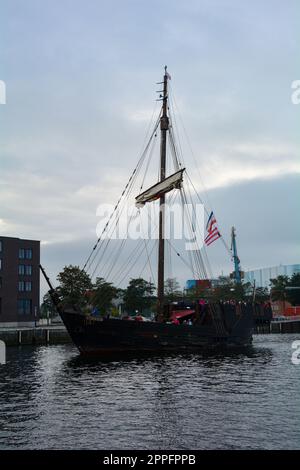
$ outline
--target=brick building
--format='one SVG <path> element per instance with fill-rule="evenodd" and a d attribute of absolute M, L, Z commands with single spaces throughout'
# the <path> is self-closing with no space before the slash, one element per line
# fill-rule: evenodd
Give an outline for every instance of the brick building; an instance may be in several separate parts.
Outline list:
<path fill-rule="evenodd" d="M 40 275 L 39 271 L 40 257 L 40 241 L 26 240 L 17 238 L 5 237 L 0 236 L 0 326 L 33 326 L 39 315 L 40 291 Z"/>

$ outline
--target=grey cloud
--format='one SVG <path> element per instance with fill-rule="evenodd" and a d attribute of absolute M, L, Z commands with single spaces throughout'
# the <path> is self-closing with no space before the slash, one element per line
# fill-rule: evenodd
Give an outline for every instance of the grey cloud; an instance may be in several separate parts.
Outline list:
<path fill-rule="evenodd" d="M 182 119 L 188 131 L 189 142 L 179 133 L 185 160 L 197 188 L 202 189 L 199 174 L 205 185 L 225 234 L 229 233 L 231 224 L 237 224 L 239 248 L 244 266 L 248 267 L 297 261 L 296 238 L 299 234 L 296 224 L 299 163 L 298 107 L 290 104 L 291 84 L 300 74 L 298 56 L 299 32 L 297 12 L 298 1 L 272 0 L 245 2 L 239 0 L 165 1 L 142 2 L 135 0 L 123 2 L 64 0 L 58 2 L 2 1 L 0 23 L 3 45 L 0 52 L 1 77 L 7 83 L 7 105 L 0 107 L 0 232 L 6 235 L 37 238 L 50 243 L 43 246 L 43 255 L 52 275 L 56 275 L 62 264 L 79 262 L 89 242 L 94 241 L 96 220 L 95 211 L 99 203 L 116 201 L 139 157 L 147 126 L 156 98 L 156 82 L 160 80 L 165 62 L 170 66 L 172 94 L 176 99 L 180 113 L 176 120 L 180 128 Z M 210 252 L 215 272 L 231 270 L 230 261 L 225 261 L 222 245 L 217 242 Z M 190 152 L 191 143 L 199 171 L 195 171 L 195 162 Z M 189 275 L 180 267 L 182 282 Z M 150 175 L 155 179 L 156 167 Z"/>

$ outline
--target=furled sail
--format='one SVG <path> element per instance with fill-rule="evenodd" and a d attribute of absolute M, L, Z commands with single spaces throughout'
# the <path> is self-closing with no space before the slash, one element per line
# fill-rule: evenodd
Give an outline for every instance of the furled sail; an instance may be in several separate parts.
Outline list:
<path fill-rule="evenodd" d="M 146 203 L 156 200 L 164 194 L 176 188 L 180 188 L 183 178 L 183 173 L 185 169 L 182 169 L 169 176 L 162 181 L 154 185 L 136 197 L 136 203 L 137 207 L 141 207 Z"/>

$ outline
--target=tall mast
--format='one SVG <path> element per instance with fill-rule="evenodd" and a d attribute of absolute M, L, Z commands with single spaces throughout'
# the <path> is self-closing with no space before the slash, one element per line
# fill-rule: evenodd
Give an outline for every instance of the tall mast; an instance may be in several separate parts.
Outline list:
<path fill-rule="evenodd" d="M 232 227 L 232 232 L 231 236 L 232 240 L 232 247 L 234 266 L 234 277 L 236 284 L 241 284 L 241 280 L 240 261 L 237 253 L 236 236 L 235 229 L 236 228 Z"/>
<path fill-rule="evenodd" d="M 165 211 L 164 204 L 165 206 L 165 193 L 160 197 L 159 226 L 159 237 L 158 260 L 158 299 L 157 312 L 161 319 L 162 318 L 164 307 L 164 247 Z M 169 128 L 169 122 L 167 110 L 168 94 L 168 79 L 167 66 L 165 66 L 165 71 L 163 85 L 163 101 L 162 114 L 160 122 L 161 135 L 160 154 L 160 181 L 164 181 L 166 176 L 166 152 L 167 132 Z"/>

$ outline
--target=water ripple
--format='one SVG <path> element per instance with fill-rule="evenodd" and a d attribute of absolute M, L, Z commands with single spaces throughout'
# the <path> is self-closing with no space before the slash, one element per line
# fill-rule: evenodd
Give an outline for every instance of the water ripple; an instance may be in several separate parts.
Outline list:
<path fill-rule="evenodd" d="M 0 368 L 0 449 L 245 449 L 300 449 L 300 399 L 298 394 L 300 367 L 291 363 L 291 342 L 299 337 L 288 335 L 268 335 L 255 337 L 254 347 L 243 353 L 235 354 L 162 356 L 105 361 L 88 361 L 79 357 L 75 348 L 69 345 L 29 348 L 8 348 L 8 363 Z"/>

